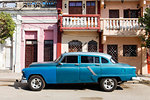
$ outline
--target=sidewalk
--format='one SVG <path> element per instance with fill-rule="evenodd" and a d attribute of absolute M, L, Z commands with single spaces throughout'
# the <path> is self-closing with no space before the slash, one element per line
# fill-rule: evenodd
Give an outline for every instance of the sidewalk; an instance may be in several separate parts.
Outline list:
<path fill-rule="evenodd" d="M 7 86 L 12 85 L 12 87 L 15 83 L 16 79 L 20 80 L 22 76 L 22 74 L 20 73 L 15 73 L 10 70 L 0 70 L 0 86 Z"/>
<path fill-rule="evenodd" d="M 15 81 L 17 79 L 21 79 L 22 75 L 22 73 L 16 73 L 12 72 L 9 70 L 0 70 L 0 81 Z"/>
<path fill-rule="evenodd" d="M 148 75 L 138 75 L 139 79 L 140 77 L 140 82 L 143 83 L 150 84 L 150 74 L 146 74 Z"/>

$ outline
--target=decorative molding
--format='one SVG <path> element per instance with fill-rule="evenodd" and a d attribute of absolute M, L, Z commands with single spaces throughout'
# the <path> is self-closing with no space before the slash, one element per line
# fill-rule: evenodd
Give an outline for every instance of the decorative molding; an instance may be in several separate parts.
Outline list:
<path fill-rule="evenodd" d="M 39 43 L 40 39 L 40 29 L 23 29 L 23 33 L 21 39 L 23 43 L 25 40 L 25 31 L 37 31 L 37 40 Z"/>
<path fill-rule="evenodd" d="M 57 19 L 52 19 L 42 20 L 34 19 L 32 20 L 22 20 L 22 23 L 57 23 Z"/>

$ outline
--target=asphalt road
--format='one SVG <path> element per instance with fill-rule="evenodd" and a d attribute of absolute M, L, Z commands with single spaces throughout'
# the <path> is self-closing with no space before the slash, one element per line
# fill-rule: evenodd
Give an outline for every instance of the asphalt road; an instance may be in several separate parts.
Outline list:
<path fill-rule="evenodd" d="M 141 84 L 137 83 L 133 84 L 134 83 L 126 83 L 116 89 L 115 91 L 111 92 L 104 92 L 99 90 L 99 88 L 97 88 L 97 85 L 67 85 L 69 84 L 63 85 L 50 85 L 46 86 L 46 88 L 41 91 L 37 92 L 33 91 L 31 91 L 24 85 L 19 84 L 21 83 L 14 82 L 8 81 L 10 82 L 5 81 L 0 83 L 0 100 L 150 100 L 150 85 Z"/>

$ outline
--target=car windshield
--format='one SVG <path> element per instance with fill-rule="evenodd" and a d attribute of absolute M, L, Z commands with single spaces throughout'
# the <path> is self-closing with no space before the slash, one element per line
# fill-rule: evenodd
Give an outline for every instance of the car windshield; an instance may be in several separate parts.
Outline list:
<path fill-rule="evenodd" d="M 55 61 L 56 62 L 60 61 L 60 60 L 62 57 L 62 55 L 58 57 Z"/>
<path fill-rule="evenodd" d="M 112 56 L 111 59 L 110 59 L 112 63 L 118 63 L 117 59 L 116 61 Z"/>

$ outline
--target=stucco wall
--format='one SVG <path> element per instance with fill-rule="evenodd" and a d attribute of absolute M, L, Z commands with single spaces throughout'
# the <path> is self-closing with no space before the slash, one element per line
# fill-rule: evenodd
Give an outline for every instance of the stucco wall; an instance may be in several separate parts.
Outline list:
<path fill-rule="evenodd" d="M 0 69 L 4 69 L 4 70 L 8 69 L 12 69 L 12 60 L 13 62 L 12 55 L 12 41 L 10 39 L 9 37 L 8 40 L 7 38 L 4 44 L 0 44 Z"/>
<path fill-rule="evenodd" d="M 68 48 L 68 43 L 73 40 L 77 40 L 82 42 L 83 47 L 82 48 L 82 52 L 87 52 L 88 50 L 88 42 L 92 40 L 96 41 L 97 43 L 97 50 L 99 47 L 99 36 L 96 30 L 96 33 L 95 31 L 91 32 L 93 31 L 64 31 L 62 35 L 62 46 L 61 47 L 62 53 L 68 52 L 69 51 Z"/>
<path fill-rule="evenodd" d="M 107 45 L 109 44 L 113 44 L 118 45 L 118 61 L 122 63 L 126 63 L 130 65 L 138 67 L 137 68 L 137 73 L 140 74 L 142 73 L 142 65 L 143 67 L 146 66 L 142 64 L 144 60 L 145 62 L 146 58 L 147 57 L 143 57 L 142 59 L 142 53 L 141 42 L 139 38 L 137 37 L 108 37 L 107 36 L 106 41 L 104 44 L 104 53 L 107 53 Z M 123 54 L 123 45 L 137 45 L 137 57 L 124 57 Z"/>
<path fill-rule="evenodd" d="M 53 40 L 53 60 L 56 59 L 56 54 L 57 48 L 56 50 L 57 46 L 56 48 L 57 42 L 57 24 L 43 23 L 23 23 L 22 26 L 21 41 L 21 58 L 20 56 L 21 67 L 24 68 L 25 66 L 25 40 L 28 39 L 37 39 L 38 43 L 37 46 L 38 44 L 38 52 L 37 57 L 38 55 L 38 60 L 36 61 L 41 62 L 45 61 L 44 60 L 44 40 Z M 30 16 L 26 17 L 26 16 L 21 18 L 24 20 L 28 20 L 26 19 L 30 20 L 34 19 L 41 20 L 41 21 L 45 19 L 45 18 L 48 19 L 54 19 L 58 17 L 35 17 Z"/>
<path fill-rule="evenodd" d="M 126 1 L 123 3 L 121 3 L 121 1 L 116 2 L 118 1 L 111 1 L 113 2 L 108 1 L 110 2 L 106 1 L 105 4 L 106 4 L 106 8 L 104 9 L 105 8 L 101 8 L 101 18 L 109 18 L 109 9 L 112 9 L 117 10 L 118 8 L 119 12 L 119 17 L 122 18 L 123 18 L 124 14 L 123 10 L 126 9 L 140 9 L 138 8 L 137 8 L 137 4 L 139 4 L 139 2 L 137 1 L 129 1 L 131 2 Z"/>

